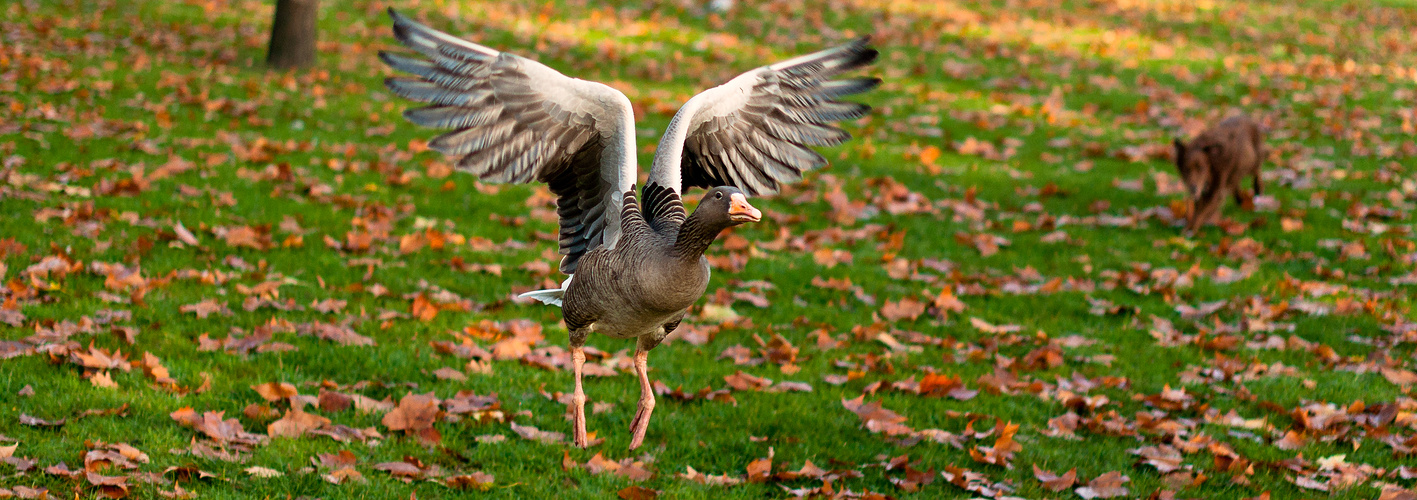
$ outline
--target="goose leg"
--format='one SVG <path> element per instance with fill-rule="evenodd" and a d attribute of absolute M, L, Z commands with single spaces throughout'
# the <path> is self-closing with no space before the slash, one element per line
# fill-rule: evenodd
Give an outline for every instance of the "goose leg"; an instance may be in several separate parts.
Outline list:
<path fill-rule="evenodd" d="M 652 386 L 647 375 L 647 357 L 648 351 L 638 347 L 634 356 L 634 365 L 641 387 L 641 396 L 639 400 L 637 411 L 631 423 L 632 437 L 629 449 L 633 450 L 642 445 L 649 421 L 655 405 L 655 400 Z"/>
<path fill-rule="evenodd" d="M 588 447 L 585 410 L 586 397 L 584 393 L 582 383 L 583 367 L 586 357 L 582 346 L 573 346 L 571 350 L 575 382 L 572 408 L 574 432 L 573 436 L 575 446 L 582 448 Z"/>

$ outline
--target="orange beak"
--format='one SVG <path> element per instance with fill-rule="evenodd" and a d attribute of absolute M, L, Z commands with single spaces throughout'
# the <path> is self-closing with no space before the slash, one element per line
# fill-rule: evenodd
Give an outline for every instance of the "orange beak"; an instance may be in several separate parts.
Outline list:
<path fill-rule="evenodd" d="M 750 205 L 743 194 L 739 193 L 731 194 L 730 203 L 730 207 L 728 212 L 730 219 L 734 222 L 756 222 L 761 220 L 761 211 Z"/>

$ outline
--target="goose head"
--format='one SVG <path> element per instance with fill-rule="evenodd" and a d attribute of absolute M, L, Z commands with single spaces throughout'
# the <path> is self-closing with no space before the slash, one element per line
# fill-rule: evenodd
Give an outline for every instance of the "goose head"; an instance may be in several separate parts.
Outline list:
<path fill-rule="evenodd" d="M 695 216 L 704 218 L 709 225 L 724 228 L 735 226 L 743 223 L 760 221 L 762 216 L 761 211 L 749 204 L 746 195 L 737 188 L 729 186 L 719 186 L 708 191 L 701 200 L 694 212 Z"/>

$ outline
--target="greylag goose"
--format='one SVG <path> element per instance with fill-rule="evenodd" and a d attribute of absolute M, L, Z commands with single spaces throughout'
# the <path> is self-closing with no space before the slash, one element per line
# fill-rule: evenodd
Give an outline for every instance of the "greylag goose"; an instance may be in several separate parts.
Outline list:
<path fill-rule="evenodd" d="M 475 44 L 422 25 L 390 9 L 395 37 L 423 57 L 380 52 L 381 59 L 392 68 L 418 76 L 387 78 L 386 86 L 398 96 L 432 104 L 403 113 L 414 124 L 454 130 L 430 140 L 428 147 L 457 158 L 456 168 L 487 182 L 546 182 L 557 199 L 561 272 L 569 275 L 560 288 L 523 294 L 560 307 L 568 332 L 575 382 L 573 399 L 574 443 L 587 447 L 582 376 L 585 343 L 590 332 L 637 341 L 634 363 L 642 393 L 632 425 L 631 451 L 641 445 L 656 401 L 647 373 L 647 356 L 677 325 L 706 289 L 710 273 L 704 253 L 724 228 L 761 219 L 761 212 L 748 203 L 747 196 L 775 193 L 781 185 L 799 180 L 804 171 L 825 165 L 828 161 L 809 147 L 838 145 L 851 137 L 830 122 L 860 118 L 871 109 L 863 104 L 835 99 L 873 89 L 881 82 L 875 78 L 830 79 L 873 62 L 878 54 L 863 38 L 841 46 L 755 69 L 691 98 L 674 116 L 660 142 L 647 181 L 638 198 L 634 114 L 626 95 L 604 84 L 571 78 L 535 61 Z M 686 214 L 681 195 L 690 187 L 710 188 L 692 214 Z"/>

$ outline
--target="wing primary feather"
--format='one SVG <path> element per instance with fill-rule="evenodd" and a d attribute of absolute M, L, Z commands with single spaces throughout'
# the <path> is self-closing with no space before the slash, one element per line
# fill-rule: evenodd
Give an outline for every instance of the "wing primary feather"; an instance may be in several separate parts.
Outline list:
<path fill-rule="evenodd" d="M 390 9 L 394 37 L 413 52 L 406 54 L 380 52 L 380 59 L 396 71 L 414 76 L 387 78 L 384 85 L 394 94 L 430 105 L 403 112 L 410 123 L 449 130 L 429 141 L 429 148 L 457 158 L 456 168 L 488 182 L 524 183 L 534 180 L 546 182 L 557 197 L 563 272 L 574 272 L 582 255 L 605 243 L 617 239 L 622 226 L 615 210 L 621 209 L 618 190 L 627 175 L 634 176 L 633 109 L 624 94 L 605 85 L 573 79 L 532 60 L 499 51 L 435 30 Z"/>

